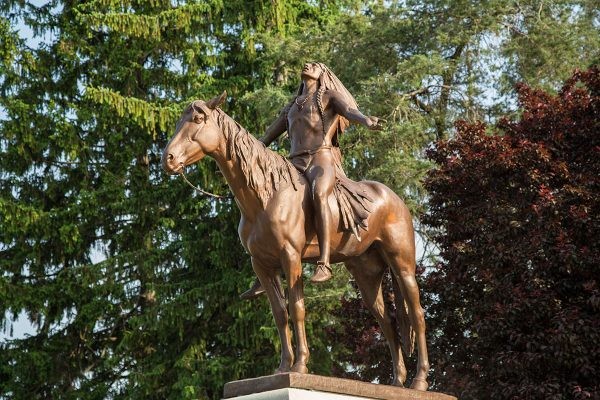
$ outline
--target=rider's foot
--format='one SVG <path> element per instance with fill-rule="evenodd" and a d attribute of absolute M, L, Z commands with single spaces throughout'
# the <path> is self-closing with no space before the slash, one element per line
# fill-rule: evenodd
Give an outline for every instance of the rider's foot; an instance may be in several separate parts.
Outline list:
<path fill-rule="evenodd" d="M 260 282 L 257 278 L 251 288 L 240 295 L 241 300 L 250 300 L 255 298 L 259 296 L 265 292 L 265 291 Z"/>
<path fill-rule="evenodd" d="M 313 283 L 319 283 L 324 282 L 332 278 L 332 273 L 331 269 L 329 265 L 322 261 L 318 261 L 316 267 L 315 272 L 310 281 Z"/>

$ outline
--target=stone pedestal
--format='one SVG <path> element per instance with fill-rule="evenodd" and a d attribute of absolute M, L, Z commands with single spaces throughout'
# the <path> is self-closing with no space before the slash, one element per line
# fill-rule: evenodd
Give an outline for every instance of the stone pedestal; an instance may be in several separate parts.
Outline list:
<path fill-rule="evenodd" d="M 239 400 L 456 400 L 456 398 L 445 394 L 427 391 L 425 392 L 385 385 L 375 384 L 346 379 L 327 377 L 309 374 L 287 373 L 230 382 L 225 385 L 224 392 L 224 399 Z"/>

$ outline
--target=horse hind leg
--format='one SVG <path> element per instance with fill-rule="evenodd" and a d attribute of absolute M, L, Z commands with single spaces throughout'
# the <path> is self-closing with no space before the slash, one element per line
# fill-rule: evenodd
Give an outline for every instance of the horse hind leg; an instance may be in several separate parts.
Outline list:
<path fill-rule="evenodd" d="M 421 306 L 418 286 L 415 275 L 416 265 L 415 254 L 414 237 L 411 230 L 408 235 L 397 232 L 390 237 L 395 238 L 400 238 L 400 240 L 389 240 L 384 242 L 380 252 L 388 265 L 397 284 L 408 307 L 408 316 L 415 333 L 418 353 L 417 372 L 411 386 L 412 389 L 423 390 L 428 390 L 427 376 L 429 371 L 429 365 L 426 340 L 424 312 Z"/>
<path fill-rule="evenodd" d="M 376 319 L 388 343 L 393 363 L 393 385 L 402 387 L 406 379 L 407 373 L 398 339 L 394 325 L 390 316 L 390 311 L 384 301 L 382 291 L 382 280 L 385 269 L 384 262 L 376 252 L 368 252 L 368 253 L 356 258 L 345 261 L 347 267 L 356 280 L 359 289 L 362 295 L 364 303 Z"/>

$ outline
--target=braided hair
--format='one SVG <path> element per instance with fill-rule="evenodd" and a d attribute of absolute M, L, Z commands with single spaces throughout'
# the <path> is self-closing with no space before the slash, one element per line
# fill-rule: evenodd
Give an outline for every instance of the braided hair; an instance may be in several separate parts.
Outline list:
<path fill-rule="evenodd" d="M 317 93 L 317 97 L 316 102 L 317 100 L 317 105 L 321 118 L 322 125 L 323 129 L 323 135 L 326 135 L 325 117 L 323 105 L 322 100 L 323 93 L 325 92 L 325 86 L 321 85 L 318 90 Z"/>

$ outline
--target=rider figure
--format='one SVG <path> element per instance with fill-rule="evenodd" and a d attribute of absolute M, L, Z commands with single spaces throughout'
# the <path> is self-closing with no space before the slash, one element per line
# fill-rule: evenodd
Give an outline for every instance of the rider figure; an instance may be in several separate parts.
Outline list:
<path fill-rule="evenodd" d="M 267 129 L 264 137 L 260 139 L 266 146 L 287 130 L 291 145 L 289 158 L 292 163 L 306 178 L 311 188 L 320 255 L 315 272 L 310 281 L 314 283 L 327 281 L 331 278 L 330 257 L 330 240 L 332 224 L 332 217 L 328 199 L 334 188 L 337 173 L 342 173 L 338 139 L 350 122 L 359 123 L 371 129 L 380 129 L 378 118 L 365 116 L 359 111 L 355 100 L 329 68 L 321 63 L 310 62 L 304 65 L 301 75 L 302 80 L 296 98 L 282 110 L 279 116 Z M 251 288 L 240 297 L 247 299 L 255 297 L 263 292 L 258 279 Z"/>

